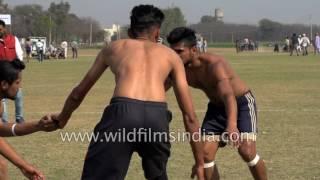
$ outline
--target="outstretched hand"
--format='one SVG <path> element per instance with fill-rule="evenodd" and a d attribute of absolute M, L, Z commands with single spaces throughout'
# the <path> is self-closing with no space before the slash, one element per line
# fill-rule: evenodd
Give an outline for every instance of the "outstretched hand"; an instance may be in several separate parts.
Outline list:
<path fill-rule="evenodd" d="M 41 173 L 43 172 L 41 172 L 32 166 L 30 165 L 26 165 L 25 167 L 21 168 L 21 170 L 25 177 L 26 177 L 31 180 L 45 180 L 45 178 L 43 174 Z"/>
<path fill-rule="evenodd" d="M 60 125 L 59 127 L 59 122 L 57 120 L 53 119 L 51 114 L 49 114 L 42 117 L 38 123 L 38 125 L 42 131 L 50 132 L 59 129 Z"/>

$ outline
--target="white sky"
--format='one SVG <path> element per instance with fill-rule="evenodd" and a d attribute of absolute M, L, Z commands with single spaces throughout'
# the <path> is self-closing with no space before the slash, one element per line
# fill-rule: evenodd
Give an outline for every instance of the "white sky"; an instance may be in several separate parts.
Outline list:
<path fill-rule="evenodd" d="M 152 4 L 161 8 L 165 8 L 173 5 L 180 7 L 186 19 L 188 24 L 196 23 L 200 21 L 201 16 L 206 15 L 213 15 L 215 8 L 221 8 L 224 12 L 224 21 L 227 22 L 238 23 L 257 24 L 262 18 L 266 18 L 283 23 L 297 23 L 310 24 L 310 22 L 319 25 L 320 23 L 320 0 L 237 0 L 64 0 L 64 2 L 69 2 L 71 5 L 71 12 L 80 17 L 91 17 L 99 21 L 103 27 L 110 26 L 114 23 L 118 23 L 122 25 L 129 23 L 129 13 L 133 6 L 140 4 Z M 52 1 L 58 3 L 62 0 L 3 0 L 12 7 L 16 5 L 25 4 L 41 4 L 46 10 Z"/>

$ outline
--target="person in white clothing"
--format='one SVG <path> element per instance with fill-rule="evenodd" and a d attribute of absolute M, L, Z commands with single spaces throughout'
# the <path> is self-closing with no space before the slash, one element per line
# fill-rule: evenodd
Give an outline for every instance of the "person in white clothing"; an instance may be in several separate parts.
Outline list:
<path fill-rule="evenodd" d="M 308 54 L 308 49 L 307 51 L 309 44 L 310 46 L 310 41 L 308 37 L 307 37 L 305 33 L 301 36 L 303 36 L 301 39 L 302 52 L 303 56 L 307 56 Z"/>
<path fill-rule="evenodd" d="M 43 42 L 41 42 L 40 38 L 36 44 L 38 58 L 39 62 L 42 62 L 44 57 L 43 58 L 44 54 L 44 46 Z"/>
<path fill-rule="evenodd" d="M 68 45 L 67 41 L 63 41 L 61 44 L 61 48 L 65 49 L 64 50 L 64 58 L 67 58 L 67 53 Z"/>

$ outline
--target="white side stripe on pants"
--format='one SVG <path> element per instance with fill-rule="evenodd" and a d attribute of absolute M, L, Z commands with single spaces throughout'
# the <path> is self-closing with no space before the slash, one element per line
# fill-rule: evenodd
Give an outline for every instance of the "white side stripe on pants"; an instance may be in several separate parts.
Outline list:
<path fill-rule="evenodd" d="M 250 111 L 249 114 L 250 112 L 251 122 L 252 130 L 255 134 L 256 132 L 256 114 L 254 104 L 254 99 L 251 94 L 246 94 L 245 96 L 248 102 L 248 106 Z"/>

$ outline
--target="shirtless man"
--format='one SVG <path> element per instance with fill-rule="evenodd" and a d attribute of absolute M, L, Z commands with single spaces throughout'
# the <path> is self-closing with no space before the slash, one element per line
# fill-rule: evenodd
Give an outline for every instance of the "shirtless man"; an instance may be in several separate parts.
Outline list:
<path fill-rule="evenodd" d="M 182 61 L 176 53 L 166 46 L 157 43 L 160 33 L 160 27 L 164 19 L 164 14 L 157 8 L 151 5 L 140 5 L 133 8 L 131 14 L 131 25 L 128 32 L 130 39 L 120 40 L 114 42 L 101 50 L 92 66 L 79 85 L 76 86 L 68 97 L 61 112 L 52 116 L 52 119 L 58 120 L 61 128 L 65 126 L 71 116 L 73 111 L 79 106 L 86 95 L 105 70 L 109 67 L 115 76 L 116 87 L 109 106 L 105 109 L 101 120 L 96 126 L 94 130 L 95 134 L 99 135 L 98 141 L 92 141 L 87 152 L 82 175 L 82 179 L 114 179 L 121 180 L 125 178 L 131 157 L 133 152 L 137 152 L 142 159 L 142 164 L 146 179 L 159 180 L 167 180 L 166 166 L 168 158 L 170 154 L 170 143 L 168 139 L 169 125 L 171 118 L 171 114 L 167 108 L 164 84 L 168 76 L 171 76 L 176 96 L 183 115 L 184 123 L 187 131 L 196 136 L 199 129 L 200 128 L 196 117 L 189 92 Z M 203 149 L 202 142 L 190 140 L 196 164 L 196 173 L 199 179 L 204 179 L 203 158 Z M 111 142 L 106 142 L 104 135 L 111 133 L 120 133 L 121 138 Z M 140 137 L 140 140 L 133 141 L 123 140 L 123 137 L 127 138 L 127 134 L 132 133 Z M 165 133 L 165 138 L 154 138 L 155 133 Z M 138 135 L 140 131 L 147 132 L 143 134 Z"/>
<path fill-rule="evenodd" d="M 23 63 L 19 60 L 15 60 L 11 61 L 0 61 L 0 101 L 4 98 L 13 99 L 16 95 L 20 86 L 21 78 L 21 72 L 25 67 Z M 56 125 L 53 121 L 49 120 L 49 117 L 43 117 L 40 121 L 36 122 L 27 122 L 22 124 L 8 123 L 0 123 L 0 137 L 19 136 L 30 134 L 39 131 L 51 131 L 57 129 Z M 20 169 L 25 176 L 30 179 L 45 179 L 41 172 L 36 169 L 20 157 L 8 143 L 2 138 L 0 138 L 0 154 L 2 155 Z M 0 180 L 8 180 L 7 163 L 0 155 Z M 2 103 L 0 103 L 0 120 L 1 120 L 3 109 Z"/>
<path fill-rule="evenodd" d="M 167 39 L 171 47 L 182 59 L 185 66 L 188 84 L 193 87 L 201 90 L 206 94 L 209 99 L 208 109 L 202 125 L 202 130 L 205 136 L 204 152 L 205 154 L 205 173 L 206 179 L 219 179 L 219 175 L 217 167 L 214 162 L 216 153 L 219 147 L 219 138 L 227 140 L 235 146 L 243 160 L 247 162 L 254 179 L 267 179 L 266 171 L 264 161 L 260 159 L 256 152 L 256 145 L 257 121 L 255 100 L 250 90 L 234 71 L 223 57 L 208 53 L 199 53 L 196 47 L 196 37 L 194 31 L 185 27 L 181 27 L 173 30 L 169 35 Z"/>

